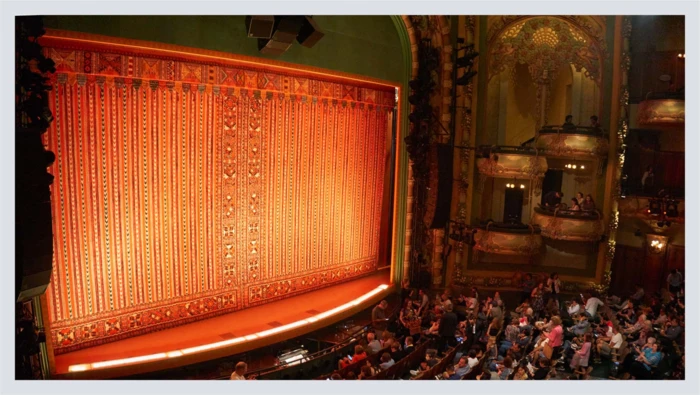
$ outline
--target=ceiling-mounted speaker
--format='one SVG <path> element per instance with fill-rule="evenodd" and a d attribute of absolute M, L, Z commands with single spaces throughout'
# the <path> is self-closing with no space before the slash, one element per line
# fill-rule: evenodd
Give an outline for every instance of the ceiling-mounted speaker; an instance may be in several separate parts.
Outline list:
<path fill-rule="evenodd" d="M 271 15 L 256 15 L 252 16 L 246 16 L 245 20 L 247 37 L 252 38 L 260 38 L 269 39 L 272 35 L 273 30 L 275 23 L 275 17 Z"/>
<path fill-rule="evenodd" d="M 261 39 L 258 40 L 258 48 L 261 53 L 271 55 L 280 55 L 289 49 L 299 33 L 304 22 L 304 17 L 296 16 L 276 16 L 272 35 L 269 40 Z"/>
<path fill-rule="evenodd" d="M 297 37 L 297 41 L 303 46 L 310 48 L 314 46 L 320 39 L 324 37 L 324 33 L 320 30 L 315 22 L 311 16 L 305 16 L 301 29 Z"/>

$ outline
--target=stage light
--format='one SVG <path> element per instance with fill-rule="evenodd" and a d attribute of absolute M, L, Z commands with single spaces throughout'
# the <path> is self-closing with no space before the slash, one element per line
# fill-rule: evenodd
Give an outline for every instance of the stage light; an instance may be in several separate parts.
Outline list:
<path fill-rule="evenodd" d="M 577 169 L 577 165 L 574 164 L 572 167 L 573 169 Z"/>
<path fill-rule="evenodd" d="M 525 189 L 525 185 L 523 184 L 521 184 L 520 187 L 520 189 Z"/>
<path fill-rule="evenodd" d="M 582 170 L 586 169 L 585 168 L 584 165 L 581 165 L 580 168 Z"/>
<path fill-rule="evenodd" d="M 455 81 L 456 85 L 461 86 L 469 85 L 468 84 L 473 77 L 477 75 L 477 71 L 470 71 L 465 73 Z"/>
<path fill-rule="evenodd" d="M 116 360 L 102 362 L 92 363 L 91 366 L 92 369 L 96 369 L 136 363 L 156 360 L 168 358 L 166 353 L 158 353 L 154 354 L 134 357 Z"/>
<path fill-rule="evenodd" d="M 272 329 L 245 336 L 227 340 L 184 349 L 128 358 L 90 363 L 72 365 L 68 367 L 69 372 L 80 372 L 95 369 L 105 368 L 158 360 L 168 358 L 176 358 L 184 355 L 188 355 L 257 339 L 283 332 L 319 321 L 321 319 L 334 315 L 351 308 L 389 288 L 388 284 L 383 284 L 350 302 L 349 302 L 335 308 L 306 319 L 297 321 Z M 295 358 L 292 363 L 300 359 L 293 356 L 287 356 L 286 359 Z"/>
<path fill-rule="evenodd" d="M 422 86 L 422 84 L 420 80 L 412 80 L 410 81 L 409 82 L 409 88 L 415 91 L 421 90 Z"/>
<path fill-rule="evenodd" d="M 417 94 L 414 94 L 409 96 L 408 100 L 411 105 L 419 105 L 422 100 L 423 99 L 421 95 Z"/>
<path fill-rule="evenodd" d="M 471 67 L 474 63 L 475 58 L 479 56 L 479 52 L 475 52 L 471 51 L 473 52 L 469 52 L 464 56 L 456 59 L 456 67 L 460 68 Z"/>

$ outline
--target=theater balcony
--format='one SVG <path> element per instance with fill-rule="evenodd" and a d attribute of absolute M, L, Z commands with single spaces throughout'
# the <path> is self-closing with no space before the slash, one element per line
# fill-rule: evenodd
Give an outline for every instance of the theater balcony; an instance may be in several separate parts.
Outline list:
<path fill-rule="evenodd" d="M 482 154 L 481 158 L 477 159 L 477 166 L 480 175 L 487 177 L 517 179 L 527 179 L 534 180 L 543 178 L 548 169 L 547 161 L 545 157 L 537 155 L 537 151 L 533 148 L 527 147 L 496 146 L 490 147 L 479 147 Z"/>
<path fill-rule="evenodd" d="M 639 125 L 647 126 L 657 126 L 664 127 L 683 126 L 685 123 L 685 102 L 683 93 L 649 93 L 644 100 L 640 102 L 638 108 L 638 121 Z"/>
<path fill-rule="evenodd" d="M 548 157 L 566 158 L 573 159 L 601 159 L 607 157 L 609 144 L 607 136 L 602 128 L 584 127 L 575 127 L 565 128 L 557 126 L 543 126 L 535 140 L 535 146 L 539 152 Z"/>
<path fill-rule="evenodd" d="M 587 242 L 595 242 L 600 240 L 604 230 L 604 226 L 602 216 L 597 210 L 591 211 L 572 211 L 564 209 L 550 210 L 539 207 L 535 207 L 530 223 L 534 226 L 540 226 L 542 236 L 551 239 L 557 240 Z"/>
<path fill-rule="evenodd" d="M 622 217 L 635 218 L 641 219 L 645 221 L 676 223 L 685 223 L 685 205 L 683 199 L 675 199 L 655 198 L 635 196 L 628 196 L 618 201 L 618 209 Z"/>
<path fill-rule="evenodd" d="M 538 226 L 489 222 L 487 225 L 478 227 L 474 239 L 475 243 L 474 250 L 483 253 L 505 255 L 515 255 L 532 257 L 540 252 L 543 243 L 541 234 L 541 230 Z"/>

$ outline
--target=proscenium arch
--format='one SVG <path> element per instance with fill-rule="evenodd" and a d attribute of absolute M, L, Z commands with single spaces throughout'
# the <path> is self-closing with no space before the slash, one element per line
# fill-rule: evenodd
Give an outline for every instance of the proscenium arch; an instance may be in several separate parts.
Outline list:
<path fill-rule="evenodd" d="M 392 281 L 398 284 L 402 279 L 408 276 L 410 265 L 411 248 L 409 235 L 412 231 L 412 220 L 421 220 L 413 218 L 411 205 L 413 192 L 409 187 L 410 175 L 409 171 L 410 163 L 403 138 L 409 133 L 409 125 L 408 116 L 411 108 L 408 104 L 409 89 L 407 83 L 418 75 L 418 57 L 419 33 L 411 20 L 410 16 L 404 15 L 390 15 L 398 33 L 401 47 L 403 70 L 398 106 L 399 138 L 397 142 L 397 151 L 398 155 L 395 188 L 395 199 L 392 247 Z M 437 29 L 430 38 L 434 40 L 434 46 L 441 49 L 440 66 L 442 81 L 440 81 L 438 93 L 442 97 L 451 95 L 452 83 L 452 73 L 446 71 L 451 70 L 452 52 L 450 33 L 450 22 L 447 16 L 425 16 L 436 21 Z M 441 118 L 447 122 L 451 122 L 451 108 L 443 103 L 440 108 Z"/>

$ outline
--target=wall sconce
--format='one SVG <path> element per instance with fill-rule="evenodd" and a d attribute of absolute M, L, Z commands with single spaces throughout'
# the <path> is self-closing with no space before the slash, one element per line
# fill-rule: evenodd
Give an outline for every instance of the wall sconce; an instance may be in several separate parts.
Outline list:
<path fill-rule="evenodd" d="M 664 236 L 651 234 L 647 234 L 646 239 L 647 237 L 647 244 L 649 252 L 653 254 L 661 254 L 665 253 L 668 243 L 668 237 Z"/>

